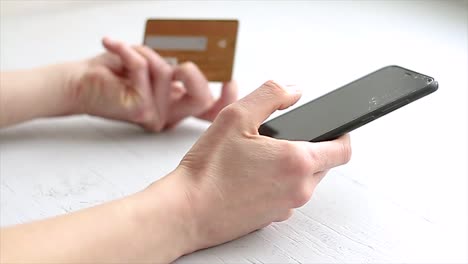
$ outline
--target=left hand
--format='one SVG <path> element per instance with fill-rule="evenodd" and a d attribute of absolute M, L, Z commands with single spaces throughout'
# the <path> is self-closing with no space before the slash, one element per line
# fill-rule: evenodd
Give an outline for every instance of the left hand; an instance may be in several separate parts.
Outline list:
<path fill-rule="evenodd" d="M 76 112 L 112 119 L 125 121 L 137 124 L 149 131 L 157 132 L 173 126 L 183 119 L 189 116 L 194 116 L 211 122 L 223 108 L 237 99 L 237 87 L 233 81 L 224 84 L 222 90 L 220 98 L 216 101 L 210 92 L 207 80 L 195 64 L 188 62 L 172 67 L 163 60 L 159 55 L 149 48 L 144 46 L 137 46 L 131 47 L 125 43 L 103 38 L 103 44 L 107 51 L 103 54 L 85 61 L 84 66 L 75 80 L 72 95 L 75 101 Z"/>

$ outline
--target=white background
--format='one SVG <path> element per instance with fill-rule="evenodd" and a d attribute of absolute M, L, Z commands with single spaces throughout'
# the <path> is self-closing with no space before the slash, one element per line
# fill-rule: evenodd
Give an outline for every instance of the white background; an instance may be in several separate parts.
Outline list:
<path fill-rule="evenodd" d="M 468 5 L 466 1 L 362 1 L 300 1 L 296 2 L 210 1 L 127 1 L 79 2 L 1 1 L 0 64 L 2 71 L 89 57 L 103 51 L 99 41 L 104 35 L 137 44 L 142 42 L 145 19 L 151 18 L 235 18 L 240 20 L 234 72 L 242 97 L 268 79 L 298 84 L 304 93 L 299 105 L 385 65 L 396 64 L 436 77 L 440 84 L 438 92 L 352 132 L 353 158 L 349 164 L 331 171 L 316 191 L 311 201 L 303 207 L 287 222 L 276 224 L 233 242 L 184 257 L 179 263 L 240 263 L 407 262 L 467 262 L 467 169 Z M 74 117 L 57 120 L 37 121 L 0 131 L 0 220 L 2 226 L 30 221 L 87 207 L 137 191 L 174 169 L 183 155 L 203 132 L 209 124 L 190 119 L 177 128 L 164 134 L 149 135 L 132 126 L 85 117 Z M 214 93 L 218 91 L 219 85 L 212 85 Z"/>

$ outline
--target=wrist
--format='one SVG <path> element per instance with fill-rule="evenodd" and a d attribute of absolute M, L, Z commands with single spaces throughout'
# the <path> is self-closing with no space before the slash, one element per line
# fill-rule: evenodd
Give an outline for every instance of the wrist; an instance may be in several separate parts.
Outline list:
<path fill-rule="evenodd" d="M 81 102 L 81 94 L 83 78 L 89 66 L 88 60 L 82 60 L 68 63 L 63 67 L 64 71 L 63 76 L 63 86 L 62 97 L 64 102 L 66 102 L 66 108 L 64 109 L 67 115 L 71 115 L 84 114 L 83 108 L 83 102 Z"/>
<path fill-rule="evenodd" d="M 149 246 L 148 250 L 151 250 L 156 253 L 155 257 L 158 262 L 171 262 L 180 257 L 196 250 L 195 243 L 195 235 L 193 221 L 193 217 L 190 211 L 190 205 L 184 190 L 183 182 L 179 181 L 178 172 L 175 171 L 154 183 L 144 190 L 130 197 L 131 201 L 132 217 L 137 234 L 141 234 L 141 237 L 145 237 L 141 244 Z"/>
<path fill-rule="evenodd" d="M 78 97 L 79 97 L 77 92 L 83 75 L 86 69 L 87 62 L 83 60 L 84 61 L 67 62 L 59 64 L 47 66 L 41 69 L 43 71 L 39 74 L 49 77 L 44 80 L 41 91 L 49 97 L 49 105 L 47 111 L 38 117 L 50 117 L 80 114 L 80 103 Z"/>

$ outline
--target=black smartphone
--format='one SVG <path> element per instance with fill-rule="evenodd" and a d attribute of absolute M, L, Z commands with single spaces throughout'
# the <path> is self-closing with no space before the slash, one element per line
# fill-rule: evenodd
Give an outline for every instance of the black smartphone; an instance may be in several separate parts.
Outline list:
<path fill-rule="evenodd" d="M 432 77 L 398 66 L 393 65 L 382 68 L 322 96 L 295 109 L 262 124 L 259 129 L 259 134 L 280 139 L 308 141 L 314 142 L 332 140 L 399 108 L 431 93 L 438 89 L 438 82 Z"/>

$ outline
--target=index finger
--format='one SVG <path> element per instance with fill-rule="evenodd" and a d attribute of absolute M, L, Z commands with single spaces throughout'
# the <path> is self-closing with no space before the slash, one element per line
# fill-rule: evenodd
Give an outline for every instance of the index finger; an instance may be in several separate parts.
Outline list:
<path fill-rule="evenodd" d="M 128 70 L 129 78 L 136 84 L 137 88 L 146 87 L 148 86 L 139 85 L 142 81 L 146 80 L 147 74 L 147 63 L 144 57 L 128 45 L 122 42 L 112 40 L 106 37 L 107 38 L 103 38 L 102 42 L 105 48 L 110 52 L 120 57 L 122 61 L 123 67 Z"/>
<path fill-rule="evenodd" d="M 173 71 L 171 67 L 164 59 L 151 49 L 145 46 L 135 46 L 136 51 L 146 58 L 148 63 L 152 81 L 152 91 L 155 103 L 155 107 L 158 112 L 159 121 L 158 119 L 154 124 L 150 124 L 153 126 L 153 130 L 159 131 L 163 128 L 167 121 L 168 117 L 169 102 L 170 96 L 170 91 Z"/>
<path fill-rule="evenodd" d="M 277 110 L 283 110 L 296 103 L 301 98 L 301 93 L 299 90 L 287 91 L 275 82 L 270 80 L 265 83 L 257 89 L 245 97 L 239 100 L 238 104 L 244 107 L 253 123 L 258 128 L 271 114 Z"/>

